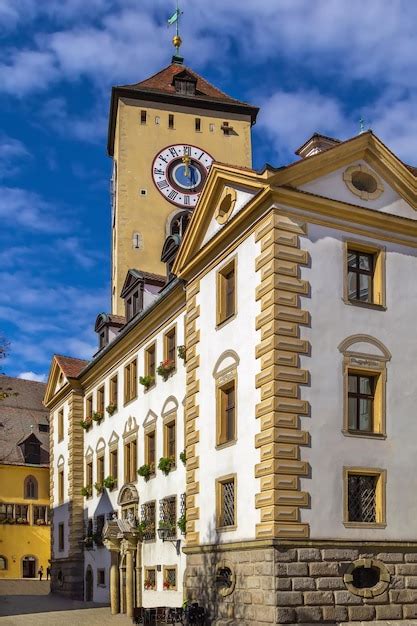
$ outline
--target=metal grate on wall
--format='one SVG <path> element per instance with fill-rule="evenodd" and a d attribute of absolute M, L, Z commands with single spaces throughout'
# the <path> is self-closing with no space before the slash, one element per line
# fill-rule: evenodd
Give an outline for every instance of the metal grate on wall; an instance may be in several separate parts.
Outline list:
<path fill-rule="evenodd" d="M 222 483 L 222 507 L 220 525 L 223 526 L 231 526 L 235 525 L 235 484 L 233 480 Z"/>
<path fill-rule="evenodd" d="M 143 538 L 145 540 L 155 540 L 156 530 L 156 505 L 154 501 L 144 503 L 141 507 L 141 521 L 144 525 Z"/>
<path fill-rule="evenodd" d="M 376 490 L 377 476 L 355 475 L 348 475 L 348 503 L 349 521 L 373 523 L 376 522 Z"/>
<path fill-rule="evenodd" d="M 172 496 L 160 500 L 160 527 L 164 527 L 169 531 L 167 539 L 172 539 L 176 538 L 177 534 L 177 527 L 176 504 L 176 496 Z"/>

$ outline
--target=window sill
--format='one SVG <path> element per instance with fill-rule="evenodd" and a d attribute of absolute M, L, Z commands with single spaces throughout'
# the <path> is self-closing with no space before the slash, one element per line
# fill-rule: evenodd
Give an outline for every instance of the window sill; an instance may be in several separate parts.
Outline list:
<path fill-rule="evenodd" d="M 233 321 L 237 316 L 237 312 L 234 313 L 234 314 L 223 320 L 217 323 L 215 329 L 218 330 L 222 329 L 225 326 L 229 323 Z"/>
<path fill-rule="evenodd" d="M 237 525 L 232 525 L 234 526 L 220 527 L 216 527 L 216 531 L 220 533 L 221 532 L 229 532 L 234 531 L 237 529 Z"/>
<path fill-rule="evenodd" d="M 125 407 L 134 401 L 137 400 L 137 396 L 138 398 L 137 394 L 136 396 L 128 400 L 124 401 L 124 402 L 123 406 Z"/>
<path fill-rule="evenodd" d="M 219 450 L 230 447 L 231 446 L 236 444 L 237 443 L 237 439 L 236 438 L 234 439 L 223 443 L 219 443 L 215 445 L 216 450 Z"/>
<path fill-rule="evenodd" d="M 387 437 L 386 433 L 360 432 L 362 431 L 355 432 L 353 431 L 343 430 L 341 431 L 344 436 L 358 438 L 374 439 L 381 440 L 385 440 Z"/>
<path fill-rule="evenodd" d="M 143 393 L 146 394 L 153 390 L 156 386 L 156 379 L 155 382 L 147 388 L 144 387 Z"/>
<path fill-rule="evenodd" d="M 385 529 L 387 525 L 386 523 L 378 523 L 356 522 L 342 522 L 346 529 L 347 528 L 357 528 L 364 529 L 362 528 L 377 529 Z"/>
<path fill-rule="evenodd" d="M 387 307 L 384 305 L 379 305 L 381 304 L 363 302 L 358 300 L 351 300 L 347 298 L 342 298 L 343 302 L 348 305 L 357 307 L 383 311 L 387 311 Z"/>

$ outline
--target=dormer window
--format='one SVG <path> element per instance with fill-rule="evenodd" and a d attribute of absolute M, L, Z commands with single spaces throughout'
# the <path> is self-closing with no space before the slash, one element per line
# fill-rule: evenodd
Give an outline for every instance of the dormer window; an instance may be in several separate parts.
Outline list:
<path fill-rule="evenodd" d="M 107 329 L 103 329 L 103 330 L 99 335 L 99 347 L 100 349 L 104 348 L 107 343 L 107 336 L 106 338 L 107 333 Z"/>
<path fill-rule="evenodd" d="M 141 304 L 141 300 L 139 290 L 136 290 L 126 301 L 126 321 L 129 321 L 142 309 Z"/>
<path fill-rule="evenodd" d="M 191 218 L 191 212 L 187 211 L 183 211 L 176 214 L 173 218 L 170 225 L 170 235 L 178 235 L 182 238 L 184 235 L 189 222 Z"/>
<path fill-rule="evenodd" d="M 194 81 L 192 81 L 181 79 L 175 79 L 174 82 L 175 91 L 179 94 L 186 95 L 195 95 L 196 91 L 196 85 Z"/>
<path fill-rule="evenodd" d="M 24 443 L 24 448 L 23 452 L 25 460 L 25 463 L 39 465 L 40 463 L 40 442 L 34 439 L 28 440 Z"/>
<path fill-rule="evenodd" d="M 96 319 L 95 330 L 98 336 L 99 347 L 99 351 L 106 347 L 116 336 L 126 322 L 125 317 L 103 313 L 100 313 Z"/>
<path fill-rule="evenodd" d="M 141 312 L 154 301 L 165 282 L 164 278 L 158 275 L 139 271 L 134 269 L 128 271 L 120 297 L 125 301 L 125 308 L 126 322 L 128 322 Z"/>

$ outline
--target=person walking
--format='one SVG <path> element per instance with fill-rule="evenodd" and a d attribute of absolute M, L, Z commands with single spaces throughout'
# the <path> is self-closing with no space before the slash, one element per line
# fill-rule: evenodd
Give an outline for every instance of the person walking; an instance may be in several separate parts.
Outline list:
<path fill-rule="evenodd" d="M 39 579 L 41 581 L 42 581 L 43 573 L 43 566 L 41 565 L 38 571 Z"/>
<path fill-rule="evenodd" d="M 46 576 L 47 576 L 46 580 L 49 580 L 51 575 L 51 569 L 49 565 L 46 570 Z"/>

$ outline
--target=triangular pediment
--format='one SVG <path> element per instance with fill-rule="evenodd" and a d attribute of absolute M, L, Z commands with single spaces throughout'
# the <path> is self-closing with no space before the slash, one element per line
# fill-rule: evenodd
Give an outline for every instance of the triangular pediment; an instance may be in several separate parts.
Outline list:
<path fill-rule="evenodd" d="M 413 219 L 417 219 L 417 178 L 414 170 L 406 165 L 381 142 L 372 132 L 368 131 L 344 142 L 339 143 L 324 151 L 305 158 L 277 171 L 267 178 L 273 187 L 284 187 L 297 189 L 305 193 L 309 193 L 341 202 L 378 210 Z M 372 188 L 371 193 L 362 195 L 349 188 L 349 178 L 358 168 L 373 176 L 381 186 L 380 190 Z"/>
<path fill-rule="evenodd" d="M 215 163 L 212 167 L 208 178 L 178 251 L 172 272 L 178 276 L 184 277 L 188 274 L 191 263 L 205 251 L 206 259 L 210 249 L 214 248 L 219 242 L 223 234 L 229 234 L 234 230 L 239 230 L 243 225 L 252 205 L 257 201 L 268 186 L 268 182 L 260 175 L 253 170 Z"/>
<path fill-rule="evenodd" d="M 43 403 L 48 407 L 53 400 L 69 389 L 79 387 L 76 380 L 79 374 L 88 363 L 88 361 L 70 357 L 66 357 L 61 355 L 54 355 L 51 364 L 48 376 L 45 395 Z"/>
<path fill-rule="evenodd" d="M 120 296 L 123 299 L 134 287 L 134 286 L 142 280 L 142 276 L 137 270 L 131 269 L 127 272 Z"/>
<path fill-rule="evenodd" d="M 149 410 L 147 414 L 143 423 L 143 427 L 147 427 L 147 426 L 155 424 L 157 417 L 156 413 L 155 413 L 151 410 Z"/>

